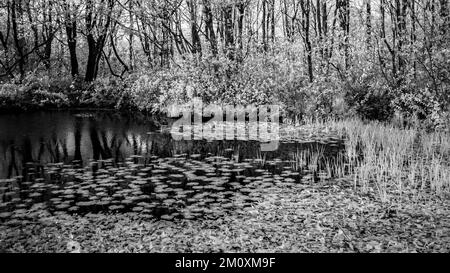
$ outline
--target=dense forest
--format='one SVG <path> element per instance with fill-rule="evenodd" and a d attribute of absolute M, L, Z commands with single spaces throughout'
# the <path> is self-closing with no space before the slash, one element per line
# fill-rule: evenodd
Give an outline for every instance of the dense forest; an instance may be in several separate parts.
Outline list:
<path fill-rule="evenodd" d="M 279 103 L 287 116 L 299 118 L 345 117 L 353 114 L 367 119 L 390 120 L 394 117 L 403 121 L 424 120 L 432 127 L 443 126 L 448 122 L 450 71 L 449 6 L 447 0 L 246 0 L 61 0 L 3 0 L 0 4 L 0 75 L 1 79 L 0 102 L 2 108 L 30 108 L 42 106 L 88 106 L 159 111 L 170 103 L 188 100 L 194 96 L 199 96 L 209 102 L 251 104 Z"/>

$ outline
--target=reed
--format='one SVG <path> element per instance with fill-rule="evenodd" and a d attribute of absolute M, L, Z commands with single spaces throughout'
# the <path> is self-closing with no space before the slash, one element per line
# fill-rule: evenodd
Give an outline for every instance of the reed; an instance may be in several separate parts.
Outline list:
<path fill-rule="evenodd" d="M 414 128 L 406 129 L 397 128 L 392 125 L 377 123 L 370 123 L 366 124 L 357 120 L 343 122 L 339 126 L 345 128 L 346 136 L 345 140 L 346 150 L 346 156 L 357 184 L 365 191 L 373 184 L 378 191 L 381 200 L 387 201 L 393 196 L 401 195 L 406 191 L 413 189 L 430 190 L 438 195 L 448 192 L 450 184 L 449 175 L 449 150 L 450 136 L 444 132 L 427 133 Z"/>
<path fill-rule="evenodd" d="M 325 160 L 324 169 L 329 174 L 333 174 L 333 178 L 352 178 L 355 189 L 367 192 L 374 189 L 382 202 L 389 202 L 393 199 L 401 200 L 405 193 L 415 192 L 415 197 L 419 198 L 429 192 L 439 195 L 448 194 L 450 190 L 450 135 L 447 131 L 428 133 L 420 129 L 412 128 L 400 128 L 393 125 L 376 122 L 365 122 L 355 119 L 339 121 L 332 120 L 322 123 L 314 122 L 313 126 L 325 128 L 344 138 L 345 149 L 335 158 Z M 320 153 L 309 151 L 297 151 L 294 156 L 294 165 L 298 168 L 305 165 L 312 166 L 319 164 L 318 156 Z"/>
<path fill-rule="evenodd" d="M 326 165 L 327 159 L 324 157 L 325 147 L 321 145 L 315 144 L 311 149 L 307 149 L 303 150 L 297 149 L 297 151 L 291 154 L 292 161 L 291 162 L 291 167 L 296 171 L 301 171 L 306 168 L 311 172 L 315 172 L 319 171 L 322 167 L 327 167 Z M 331 166 L 329 166 L 331 170 Z"/>

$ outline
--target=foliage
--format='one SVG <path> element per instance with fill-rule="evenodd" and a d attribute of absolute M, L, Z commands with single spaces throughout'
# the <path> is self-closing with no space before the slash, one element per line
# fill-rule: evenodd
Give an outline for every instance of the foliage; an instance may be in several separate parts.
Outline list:
<path fill-rule="evenodd" d="M 422 202 L 406 202 L 399 206 L 388 206 L 376 201 L 372 192 L 365 195 L 357 194 L 344 183 L 335 182 L 331 184 L 298 184 L 291 186 L 280 186 L 257 190 L 265 192 L 257 204 L 242 211 L 235 211 L 215 219 L 166 221 L 153 218 L 147 218 L 137 213 L 72 215 L 64 214 L 52 215 L 42 212 L 21 221 L 14 220 L 0 225 L 1 250 L 5 252 L 163 252 L 281 252 L 285 253 L 312 252 L 392 253 L 405 252 L 448 252 L 450 240 L 450 224 L 448 220 L 449 206 L 448 201 L 424 197 Z"/>
<path fill-rule="evenodd" d="M 69 102 L 68 97 L 61 90 L 62 85 L 65 82 L 55 81 L 51 81 L 47 78 L 41 78 L 37 79 L 29 77 L 24 83 L 18 84 L 14 83 L 4 84 L 0 86 L 0 109 L 5 110 L 14 109 L 12 110 L 29 109 L 34 109 L 42 107 L 54 107 L 56 108 L 68 106 Z"/>
<path fill-rule="evenodd" d="M 389 90 L 383 89 L 383 87 L 379 88 L 374 88 L 368 85 L 356 85 L 346 92 L 345 96 L 345 100 L 351 110 L 355 112 L 358 117 L 369 120 L 387 121 L 391 119 L 394 113 L 394 110 L 392 104 L 392 96 Z"/>
<path fill-rule="evenodd" d="M 103 79 L 98 79 L 87 87 L 82 93 L 80 104 L 98 108 L 122 109 L 126 109 L 129 105 L 129 96 L 126 92 L 126 83 L 115 79 L 107 78 Z"/>

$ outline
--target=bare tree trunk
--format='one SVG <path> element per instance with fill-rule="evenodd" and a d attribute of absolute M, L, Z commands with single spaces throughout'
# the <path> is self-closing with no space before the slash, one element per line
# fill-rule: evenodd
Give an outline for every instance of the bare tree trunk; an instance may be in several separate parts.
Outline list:
<path fill-rule="evenodd" d="M 271 24 L 271 39 L 273 45 L 275 42 L 275 35 L 276 37 L 275 28 L 275 0 L 271 0 L 270 18 Z"/>
<path fill-rule="evenodd" d="M 211 51 L 214 57 L 217 56 L 218 52 L 218 48 L 217 44 L 216 35 L 214 30 L 213 19 L 213 15 L 212 13 L 210 0 L 203 0 L 203 10 L 205 18 L 205 30 L 206 36 L 209 42 L 211 47 Z"/>
<path fill-rule="evenodd" d="M 233 5 L 229 4 L 223 8 L 224 19 L 225 27 L 224 25 L 225 38 L 224 36 L 225 42 L 225 49 L 227 56 L 230 60 L 234 60 L 235 58 L 235 46 L 234 35 L 233 12 Z"/>
<path fill-rule="evenodd" d="M 331 59 L 333 55 L 335 40 L 335 35 L 336 25 L 338 17 L 338 13 L 340 8 L 340 5 L 338 5 L 338 0 L 336 2 L 336 3 L 334 11 L 332 24 L 331 27 L 331 36 L 330 34 L 331 40 L 327 50 L 328 51 L 327 58 L 326 63 L 327 61 L 327 67 L 326 71 L 329 71 L 329 68 L 331 63 Z"/>
<path fill-rule="evenodd" d="M 191 37 L 192 41 L 192 48 L 191 52 L 194 54 L 200 54 L 201 56 L 202 51 L 200 39 L 197 26 L 197 8 L 196 1 L 190 0 L 186 0 L 186 2 L 189 8 L 190 16 Z"/>
<path fill-rule="evenodd" d="M 310 38 L 310 20 L 311 0 L 300 0 L 300 2 L 302 13 L 302 24 L 301 22 L 303 33 L 303 38 L 305 46 L 307 59 L 308 71 L 309 81 L 313 83 L 314 77 L 313 73 L 312 54 L 312 46 Z"/>
<path fill-rule="evenodd" d="M 129 69 L 132 70 L 133 70 L 134 66 L 134 51 L 133 40 L 134 38 L 133 31 L 130 31 L 129 34 Z M 133 0 L 129 0 L 129 7 L 128 5 L 129 13 L 130 25 L 130 29 L 133 29 L 135 24 L 134 23 L 134 18 L 133 14 L 134 10 Z"/>
<path fill-rule="evenodd" d="M 372 15 L 371 0 L 366 0 L 366 33 L 367 37 L 366 39 L 367 49 L 370 50 L 372 46 Z"/>
<path fill-rule="evenodd" d="M 290 20 L 288 14 L 287 0 L 283 0 L 282 12 L 283 14 L 283 26 L 284 34 L 287 39 L 287 40 L 291 40 L 290 25 Z"/>
<path fill-rule="evenodd" d="M 417 57 L 414 49 L 417 41 L 417 36 L 416 31 L 417 33 L 416 24 L 416 10 L 415 1 L 411 1 L 410 5 L 411 13 L 411 47 L 413 63 L 414 78 L 416 79 L 417 75 L 417 60 L 416 62 Z"/>
<path fill-rule="evenodd" d="M 316 0 L 316 18 L 315 22 L 316 22 L 319 45 L 320 51 L 320 56 L 323 60 L 323 53 L 324 55 L 323 48 L 323 43 L 322 30 L 323 32 L 322 24 L 322 20 L 321 5 L 320 0 Z"/>
<path fill-rule="evenodd" d="M 5 54 L 8 49 L 8 42 L 10 31 L 10 21 L 11 23 L 10 16 L 10 4 L 9 0 L 6 2 L 7 16 L 6 21 L 5 26 L 6 24 L 5 34 L 2 33 L 2 29 L 0 29 L 0 42 L 3 47 L 5 51 Z"/>
<path fill-rule="evenodd" d="M 345 61 L 345 67 L 347 71 L 349 69 L 350 61 L 349 49 L 350 21 L 350 7 L 349 0 L 337 0 L 336 2 L 336 6 L 339 12 L 340 26 L 344 36 L 343 41 L 341 45 L 341 49 L 342 47 L 344 51 Z"/>
<path fill-rule="evenodd" d="M 267 51 L 267 33 L 266 16 L 266 1 L 268 0 L 262 0 L 262 23 L 261 21 L 262 29 L 262 34 L 263 50 L 266 51 Z"/>
<path fill-rule="evenodd" d="M 328 15 L 327 4 L 325 0 L 324 2 L 323 0 L 321 10 L 322 8 L 321 14 L 322 16 L 321 21 L 322 31 L 324 39 L 328 39 Z M 326 45 L 322 45 L 324 49 L 323 52 L 323 58 L 327 59 L 328 54 L 328 49 Z"/>
<path fill-rule="evenodd" d="M 0 30 L 0 40 L 2 47 L 3 45 L 4 53 L 4 61 L 3 63 L 0 58 L 0 65 L 5 69 L 7 73 L 10 77 L 14 77 L 9 67 L 9 62 L 8 58 L 9 50 L 9 44 L 8 44 L 11 28 L 11 11 L 11 4 L 9 0 L 6 3 L 5 7 L 7 11 L 6 12 L 7 16 L 5 25 L 6 25 L 5 29 L 5 33 L 3 34 L 2 30 Z"/>
<path fill-rule="evenodd" d="M 440 30 L 442 37 L 442 39 L 445 39 L 448 31 L 448 29 L 450 26 L 450 20 L 449 13 L 448 0 L 440 0 L 440 15 L 441 19 Z"/>
<path fill-rule="evenodd" d="M 85 78 L 85 82 L 90 82 L 96 79 L 98 73 L 99 63 L 102 56 L 104 44 L 108 33 L 111 21 L 112 11 L 115 1 L 113 0 L 108 0 L 107 5 L 107 13 L 104 19 L 104 25 L 100 30 L 97 26 L 97 31 L 99 34 L 96 40 L 94 36 L 94 28 L 98 20 L 97 16 L 93 17 L 93 10 L 94 6 L 92 0 L 87 0 L 86 11 L 86 16 L 85 20 L 86 22 L 88 50 L 89 50 Z"/>
<path fill-rule="evenodd" d="M 52 44 L 54 39 L 53 20 L 52 12 L 53 10 L 53 5 L 52 0 L 51 0 L 47 2 L 47 7 L 45 8 L 44 6 L 44 15 L 43 38 L 45 41 L 44 53 L 43 58 L 44 64 L 47 70 L 50 70 L 51 66 L 51 61 L 50 61 L 52 50 Z"/>
<path fill-rule="evenodd" d="M 74 78 L 75 77 L 79 75 L 79 68 L 77 54 L 76 50 L 77 38 L 77 24 L 76 20 L 67 14 L 66 16 L 65 25 L 67 39 L 69 51 L 71 68 L 71 74 Z M 68 10 L 67 13 L 69 12 Z"/>
<path fill-rule="evenodd" d="M 18 7 L 20 12 L 21 8 L 21 0 L 12 0 L 11 11 L 11 16 L 13 35 L 14 43 L 16 48 L 16 52 L 18 59 L 19 71 L 21 78 L 23 78 L 25 73 L 24 66 L 25 66 L 24 51 L 25 40 L 22 36 L 18 27 L 17 9 Z"/>
<path fill-rule="evenodd" d="M 398 25 L 394 26 L 398 42 L 397 43 L 397 48 L 398 68 L 398 72 L 396 76 L 397 80 L 397 86 L 400 86 L 404 80 L 404 76 L 406 61 L 403 56 L 403 51 L 406 38 L 406 19 L 407 5 L 407 0 L 395 0 L 396 16 L 396 21 Z"/>
<path fill-rule="evenodd" d="M 396 75 L 397 74 L 397 70 L 395 53 L 396 53 L 394 48 L 392 47 L 395 45 L 390 45 L 386 37 L 386 0 L 380 0 L 380 5 L 381 23 L 380 38 L 381 42 L 385 45 L 389 52 L 391 56 L 392 64 L 392 75 Z M 385 74 L 386 62 L 383 57 L 381 50 L 378 54 L 382 73 Z M 395 36 L 395 31 L 394 33 L 393 37 L 394 36 Z M 395 42 L 395 37 L 394 39 Z"/>
<path fill-rule="evenodd" d="M 87 35 L 86 35 L 88 46 L 88 57 L 85 77 L 85 81 L 90 82 L 94 80 L 95 78 L 98 64 L 97 59 L 97 55 L 101 55 L 97 51 L 96 41 L 94 37 L 94 31 L 93 12 L 94 4 L 91 0 L 87 0 L 86 9 L 86 17 L 85 19 L 86 23 Z"/>
<path fill-rule="evenodd" d="M 245 12 L 245 8 L 246 8 L 243 2 L 239 2 L 237 5 L 238 15 L 238 20 L 237 24 L 238 30 L 237 38 L 238 50 L 237 59 L 239 62 L 242 61 L 243 57 L 243 24 Z"/>

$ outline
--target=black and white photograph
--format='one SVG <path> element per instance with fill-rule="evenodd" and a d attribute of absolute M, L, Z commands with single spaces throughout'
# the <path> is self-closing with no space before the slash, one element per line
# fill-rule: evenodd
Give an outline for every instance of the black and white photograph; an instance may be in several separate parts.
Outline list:
<path fill-rule="evenodd" d="M 450 4 L 446 0 L 0 0 L 0 253 L 100 253 L 245 254 L 247 258 L 209 260 L 182 258 L 171 261 L 170 268 L 205 270 L 215 267 L 269 269 L 281 261 L 266 253 L 450 253 Z"/>

